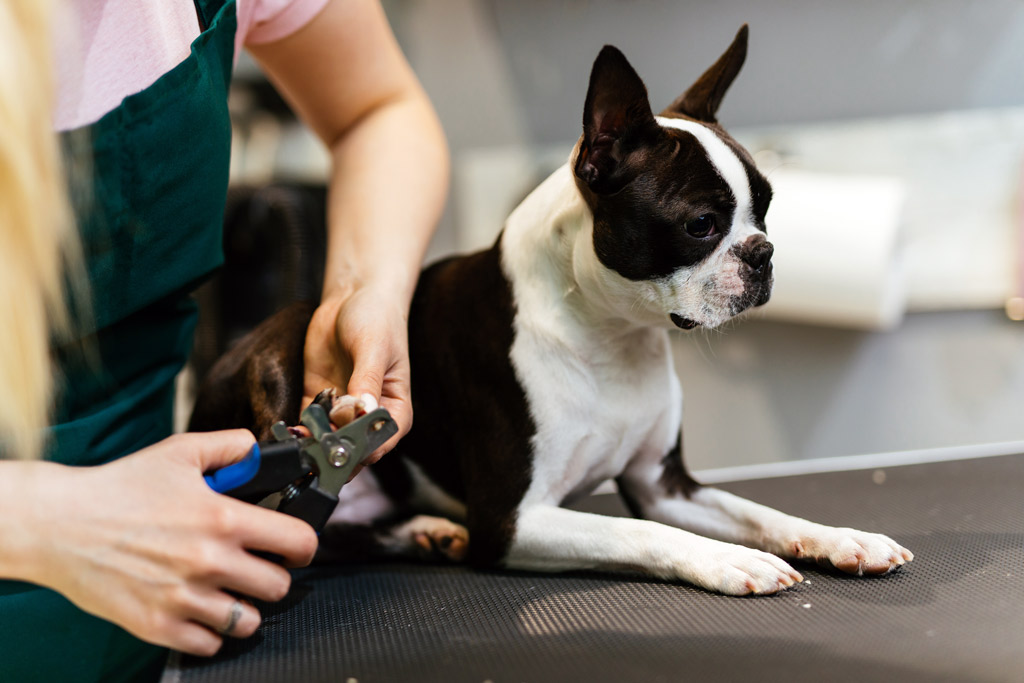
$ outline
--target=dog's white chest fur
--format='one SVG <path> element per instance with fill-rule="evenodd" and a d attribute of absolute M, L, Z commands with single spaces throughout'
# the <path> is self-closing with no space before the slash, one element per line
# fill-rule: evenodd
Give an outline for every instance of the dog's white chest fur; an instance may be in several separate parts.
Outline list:
<path fill-rule="evenodd" d="M 504 272 L 511 283 L 516 310 L 511 360 L 528 401 L 530 413 L 537 428 L 532 445 L 535 454 L 530 486 L 522 504 L 558 504 L 589 493 L 600 483 L 620 474 L 628 462 L 644 452 L 661 457 L 674 445 L 678 435 L 683 398 L 673 368 L 667 331 L 608 316 L 618 296 L 625 296 L 628 288 L 599 264 L 593 252 L 590 214 L 575 186 L 570 169 L 566 165 L 554 173 L 508 218 L 502 244 Z"/>

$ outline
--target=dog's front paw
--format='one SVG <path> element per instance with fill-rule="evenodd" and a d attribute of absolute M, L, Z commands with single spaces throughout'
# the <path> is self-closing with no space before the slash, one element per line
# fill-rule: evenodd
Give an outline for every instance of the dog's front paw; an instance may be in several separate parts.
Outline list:
<path fill-rule="evenodd" d="M 786 589 L 802 581 L 803 577 L 785 561 L 774 555 L 745 547 L 721 543 L 697 561 L 693 575 L 684 577 L 698 586 L 729 595 L 770 594 Z"/>
<path fill-rule="evenodd" d="M 913 554 L 888 537 L 880 534 L 864 532 L 846 528 L 826 528 L 814 534 L 804 536 L 794 541 L 791 546 L 791 556 L 797 559 L 816 561 L 820 564 L 830 564 L 840 570 L 851 574 L 864 575 L 875 575 L 887 573 L 912 560 Z"/>

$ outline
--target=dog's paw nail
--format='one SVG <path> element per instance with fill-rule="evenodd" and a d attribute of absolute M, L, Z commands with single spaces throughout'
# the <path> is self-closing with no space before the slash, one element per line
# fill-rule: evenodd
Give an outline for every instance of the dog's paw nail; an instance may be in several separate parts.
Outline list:
<path fill-rule="evenodd" d="M 414 536 L 414 542 L 423 550 L 428 552 L 432 551 L 432 546 L 429 535 L 425 533 L 415 533 Z"/>
<path fill-rule="evenodd" d="M 856 555 L 852 555 L 839 559 L 834 562 L 835 566 L 842 569 L 854 569 L 860 565 L 859 559 Z"/>

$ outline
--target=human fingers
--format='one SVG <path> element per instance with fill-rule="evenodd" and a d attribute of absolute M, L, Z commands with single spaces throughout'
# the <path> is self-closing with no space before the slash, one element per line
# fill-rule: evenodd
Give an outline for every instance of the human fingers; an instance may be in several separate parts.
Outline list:
<path fill-rule="evenodd" d="M 256 556 L 248 552 L 241 551 L 233 554 L 225 564 L 225 570 L 222 575 L 217 577 L 216 584 L 225 589 L 268 602 L 275 602 L 284 598 L 288 593 L 291 583 L 291 576 L 285 568 L 278 564 Z"/>
<path fill-rule="evenodd" d="M 218 652 L 223 642 L 223 637 L 213 631 L 209 628 L 193 621 L 181 619 L 167 627 L 165 634 L 157 638 L 147 638 L 143 633 L 136 631 L 135 635 L 155 644 L 196 656 L 211 657 Z"/>
<path fill-rule="evenodd" d="M 166 447 L 176 449 L 192 460 L 202 472 L 218 469 L 242 460 L 248 453 L 255 442 L 254 434 L 245 429 L 233 429 L 210 432 L 177 434 L 162 442 Z"/>
<path fill-rule="evenodd" d="M 365 401 L 368 395 L 375 404 L 379 404 L 386 376 L 392 363 L 392 358 L 386 343 L 360 343 L 359 348 L 349 349 L 353 360 L 353 370 L 347 385 L 347 394 Z"/>
<path fill-rule="evenodd" d="M 318 546 L 318 538 L 312 526 L 300 519 L 272 510 L 226 498 L 225 503 L 232 503 L 238 519 L 233 524 L 237 537 L 243 547 L 249 550 L 272 553 L 281 557 L 285 567 L 300 567 L 308 565 L 312 560 Z"/>
<path fill-rule="evenodd" d="M 408 358 L 404 357 L 397 360 L 386 376 L 379 407 L 385 408 L 397 425 L 398 429 L 397 433 L 365 460 L 363 464 L 372 465 L 397 445 L 402 438 L 411 430 L 413 421 L 413 412 L 410 385 L 410 374 Z"/>
<path fill-rule="evenodd" d="M 255 632 L 263 621 L 259 612 L 249 601 L 234 597 L 222 591 L 210 590 L 196 594 L 194 602 L 187 616 L 192 620 L 206 627 L 217 635 L 238 638 L 247 638 Z"/>
<path fill-rule="evenodd" d="M 387 409 L 398 427 L 398 433 L 363 462 L 368 465 L 376 462 L 396 445 L 412 427 L 412 415 L 409 360 L 404 344 L 397 343 L 391 344 L 384 343 L 361 346 L 351 352 L 355 361 L 353 374 L 348 385 L 348 394 L 360 398 L 367 406 L 368 411 L 380 406 Z"/>
<path fill-rule="evenodd" d="M 395 437 L 386 442 L 383 447 L 374 453 L 374 457 L 367 461 L 367 464 L 371 464 L 395 447 L 400 440 L 411 430 L 414 421 L 411 397 L 407 392 L 401 396 L 395 396 L 385 395 L 381 401 L 381 406 L 387 410 L 398 426 L 398 431 Z"/>
<path fill-rule="evenodd" d="M 322 302 L 316 309 L 307 329 L 303 355 L 303 399 L 301 407 L 305 408 L 320 391 L 329 388 L 339 388 L 344 386 L 351 375 L 352 361 L 339 339 L 338 317 L 342 302 L 336 298 Z"/>
<path fill-rule="evenodd" d="M 348 385 L 348 393 L 356 397 L 372 396 L 380 406 L 388 409 L 399 426 L 399 438 L 411 428 L 411 368 L 404 329 L 397 332 L 382 331 L 380 338 L 368 346 L 360 340 L 353 344 L 352 354 L 356 361 L 354 371 Z"/>
<path fill-rule="evenodd" d="M 197 599 L 192 590 L 177 590 L 175 599 L 170 602 L 155 604 L 145 601 L 134 604 L 125 600 L 127 594 L 114 588 L 108 591 L 113 602 L 108 609 L 101 612 L 89 611 L 120 626 L 142 640 L 164 647 L 199 656 L 213 656 L 222 646 L 222 634 L 196 620 L 199 616 L 212 610 L 207 601 Z M 233 632 L 252 634 L 255 628 L 251 629 L 252 615 L 245 615 L 242 625 Z M 231 609 L 229 605 L 223 615 L 230 615 Z M 88 607 L 75 600 L 76 604 L 84 608 Z M 226 618 L 220 625 L 227 626 Z M 259 626 L 259 613 L 255 626 Z"/>
<path fill-rule="evenodd" d="M 371 394 L 364 394 L 360 397 L 346 395 L 335 400 L 329 415 L 332 424 L 341 427 L 366 414 L 380 407 L 385 408 L 398 426 L 398 432 L 383 445 L 366 458 L 353 472 L 350 479 L 360 472 L 363 466 L 375 463 L 395 446 L 398 442 L 411 429 L 412 417 L 411 401 L 385 395 L 379 404 Z"/>

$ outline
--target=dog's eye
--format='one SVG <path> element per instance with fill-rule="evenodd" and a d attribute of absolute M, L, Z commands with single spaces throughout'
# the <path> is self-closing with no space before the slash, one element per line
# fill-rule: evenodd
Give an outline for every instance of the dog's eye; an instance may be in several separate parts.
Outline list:
<path fill-rule="evenodd" d="M 716 222 L 713 214 L 705 214 L 685 222 L 684 227 L 687 233 L 694 237 L 700 238 L 707 237 L 714 233 Z"/>

